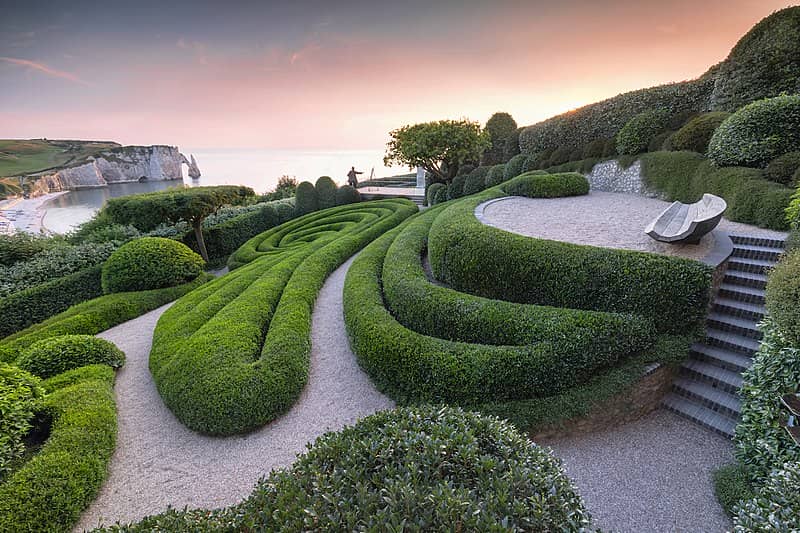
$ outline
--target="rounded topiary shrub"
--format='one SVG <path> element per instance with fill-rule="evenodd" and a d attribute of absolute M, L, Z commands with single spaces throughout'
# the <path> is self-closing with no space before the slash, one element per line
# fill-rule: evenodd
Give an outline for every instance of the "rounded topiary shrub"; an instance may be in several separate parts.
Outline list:
<path fill-rule="evenodd" d="M 706 153 L 711 138 L 716 130 L 730 115 L 730 113 L 724 112 L 712 112 L 699 115 L 693 118 L 670 137 L 670 149 L 674 151 L 692 151 L 700 153 Z"/>
<path fill-rule="evenodd" d="M 18 358 L 17 363 L 19 367 L 44 379 L 54 376 L 73 369 L 95 364 L 105 364 L 114 368 L 120 368 L 124 363 L 126 355 L 113 344 L 106 340 L 90 335 L 63 335 L 42 340 L 33 344 Z"/>
<path fill-rule="evenodd" d="M 506 183 L 502 188 L 506 194 L 514 196 L 523 196 L 533 198 L 553 198 L 588 194 L 590 186 L 587 179 L 581 174 L 572 172 L 568 173 L 547 174 L 540 171 L 534 171 L 517 177 Z"/>
<path fill-rule="evenodd" d="M 465 196 L 477 193 L 482 191 L 486 188 L 485 179 L 489 171 L 493 167 L 485 166 L 479 166 L 467 176 L 464 184 L 463 195 Z"/>
<path fill-rule="evenodd" d="M 714 133 L 709 144 L 708 157 L 719 166 L 741 166 L 764 167 L 775 158 L 788 152 L 800 150 L 800 95 L 792 95 L 765 99 L 754 102 L 742 108 L 724 121 Z"/>
<path fill-rule="evenodd" d="M 456 408 L 427 406 L 380 412 L 338 432 L 324 434 L 286 471 L 276 471 L 258 484 L 250 497 L 236 507 L 234 531 L 245 525 L 254 530 L 395 531 L 410 529 L 429 531 L 579 531 L 589 525 L 590 517 L 558 459 L 521 435 L 509 423 Z"/>
<path fill-rule="evenodd" d="M 318 207 L 320 209 L 326 209 L 336 206 L 336 197 L 337 185 L 329 176 L 322 176 L 315 182 L 315 189 L 317 197 Z"/>
<path fill-rule="evenodd" d="M 38 400 L 43 397 L 43 391 L 39 385 L 39 379 L 22 369 L 5 363 L 0 362 L 0 415 L 0 483 L 15 461 L 24 451 L 23 439 L 31 428 L 31 422 L 38 407 Z"/>
<path fill-rule="evenodd" d="M 527 155 L 519 154 L 514 156 L 505 164 L 503 180 L 507 181 L 523 173 L 523 166 L 527 159 Z"/>
<path fill-rule="evenodd" d="M 667 111 L 660 109 L 655 109 L 638 114 L 628 121 L 618 133 L 616 139 L 616 149 L 619 154 L 624 155 L 632 155 L 645 152 L 654 137 L 665 130 L 670 119 L 670 115 Z"/>
<path fill-rule="evenodd" d="M 310 182 L 305 181 L 298 184 L 295 194 L 295 212 L 298 217 L 315 211 L 319 209 L 317 194 L 316 189 Z"/>
<path fill-rule="evenodd" d="M 448 195 L 448 186 L 444 186 L 444 187 L 437 189 L 433 197 L 433 205 L 439 204 L 444 202 L 448 200 L 447 193 Z"/>
<path fill-rule="evenodd" d="M 772 181 L 786 185 L 792 185 L 795 181 L 795 177 L 800 171 L 800 151 L 793 151 L 785 154 L 771 161 L 768 166 L 765 173 L 766 178 Z"/>
<path fill-rule="evenodd" d="M 344 205 L 361 202 L 360 192 L 355 188 L 350 185 L 343 185 L 336 190 L 336 205 Z"/>
<path fill-rule="evenodd" d="M 782 332 L 796 344 L 800 344 L 800 250 L 795 250 L 785 255 L 769 275 L 766 290 L 766 306 L 769 314 Z"/>
<path fill-rule="evenodd" d="M 193 280 L 203 272 L 204 262 L 200 256 L 183 243 L 171 239 L 156 237 L 144 237 L 127 243 L 115 251 L 103 265 L 101 277 L 102 287 L 105 293 L 151 290 L 180 285 Z"/>
<path fill-rule="evenodd" d="M 505 164 L 499 164 L 491 167 L 485 179 L 485 184 L 487 188 L 500 184 L 504 181 Z"/>
<path fill-rule="evenodd" d="M 446 190 L 448 186 L 443 183 L 434 183 L 429 185 L 426 194 L 426 198 L 428 206 L 434 205 L 437 194 L 440 190 Z"/>
<path fill-rule="evenodd" d="M 464 186 L 466 182 L 467 176 L 466 174 L 455 176 L 448 186 L 447 195 L 448 200 L 456 199 L 462 197 L 464 193 Z"/>
<path fill-rule="evenodd" d="M 666 150 L 665 145 L 671 146 L 670 139 L 674 132 L 670 131 L 660 133 L 652 138 L 648 145 L 647 151 L 652 152 Z"/>

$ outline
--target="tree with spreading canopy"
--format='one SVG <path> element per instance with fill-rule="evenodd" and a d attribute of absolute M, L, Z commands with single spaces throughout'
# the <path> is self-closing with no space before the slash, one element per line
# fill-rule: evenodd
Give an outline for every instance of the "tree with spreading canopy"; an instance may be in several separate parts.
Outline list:
<path fill-rule="evenodd" d="M 132 225 L 141 231 L 149 231 L 164 223 L 175 223 L 182 221 L 189 223 L 194 231 L 200 253 L 205 261 L 209 259 L 202 232 L 202 225 L 205 218 L 214 213 L 224 205 L 239 205 L 256 194 L 251 188 L 242 186 L 212 186 L 208 187 L 179 188 L 109 199 L 104 210 L 114 223 Z"/>
<path fill-rule="evenodd" d="M 388 143 L 384 164 L 388 165 L 397 164 L 411 167 L 421 167 L 429 173 L 433 182 L 450 182 L 457 172 L 460 165 L 478 160 L 484 150 L 492 145 L 487 133 L 482 131 L 479 123 L 464 119 L 459 120 L 445 120 L 404 126 L 390 132 L 391 139 Z"/>

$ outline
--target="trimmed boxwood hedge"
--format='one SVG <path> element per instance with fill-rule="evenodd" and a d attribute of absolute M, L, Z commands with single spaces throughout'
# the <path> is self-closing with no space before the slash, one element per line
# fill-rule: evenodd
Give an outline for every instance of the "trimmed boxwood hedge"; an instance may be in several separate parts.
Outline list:
<path fill-rule="evenodd" d="M 318 209 L 328 209 L 337 205 L 336 198 L 337 184 L 328 176 L 322 176 L 315 182 L 315 187 L 318 205 Z"/>
<path fill-rule="evenodd" d="M 534 198 L 551 198 L 582 195 L 588 194 L 590 187 L 587 180 L 583 175 L 576 173 L 564 173 L 548 174 L 542 171 L 533 171 L 519 176 L 506 183 L 501 187 L 502 191 L 509 195 L 522 196 Z"/>
<path fill-rule="evenodd" d="M 41 378 L 46 379 L 73 369 L 96 364 L 104 364 L 114 368 L 120 368 L 125 362 L 125 354 L 111 342 L 91 335 L 65 335 L 39 341 L 26 350 L 14 363 L 21 368 Z"/>
<path fill-rule="evenodd" d="M 463 189 L 463 196 L 471 195 L 483 191 L 486 187 L 486 177 L 492 167 L 486 166 L 479 166 L 468 174 L 465 181 Z"/>
<path fill-rule="evenodd" d="M 115 446 L 117 425 L 113 387 L 115 370 L 105 365 L 95 365 L 72 370 L 41 383 L 47 394 L 42 401 L 42 413 L 51 420 L 50 433 L 43 447 L 0 484 L 0 531 L 70 531 L 83 510 L 93 501 L 108 473 L 108 465 Z"/>
<path fill-rule="evenodd" d="M 710 112 L 701 114 L 693 118 L 671 136 L 669 141 L 670 145 L 670 150 L 679 151 L 691 151 L 701 153 L 706 153 L 710 139 L 716 130 L 730 115 L 730 113 L 724 112 Z"/>
<path fill-rule="evenodd" d="M 434 183 L 429 185 L 426 194 L 427 205 L 431 206 L 435 204 L 435 199 L 440 190 L 447 190 L 447 185 L 443 183 Z"/>
<path fill-rule="evenodd" d="M 670 113 L 664 109 L 655 109 L 646 111 L 636 115 L 629 121 L 625 125 L 618 133 L 616 139 L 617 152 L 620 154 L 637 154 L 646 151 L 652 139 L 660 133 L 666 130 L 668 122 L 670 118 Z"/>
<path fill-rule="evenodd" d="M 0 429 L 0 484 L 8 473 L 23 454 L 25 449 L 24 438 L 32 427 L 31 421 L 38 409 L 39 402 L 44 393 L 40 386 L 40 382 L 38 378 L 20 368 L 0 362 Z"/>
<path fill-rule="evenodd" d="M 307 380 L 310 344 L 309 336 L 311 315 L 316 296 L 326 277 L 348 258 L 373 239 L 418 210 L 413 203 L 403 198 L 347 205 L 309 214 L 267 231 L 245 243 L 229 260 L 230 273 L 182 298 L 163 314 L 156 327 L 150 359 L 150 370 L 164 402 L 187 427 L 205 434 L 226 435 L 245 432 L 271 421 L 294 403 Z"/>
<path fill-rule="evenodd" d="M 789 152 L 778 157 L 770 162 L 766 169 L 765 177 L 771 181 L 789 186 L 795 185 L 796 177 L 800 171 L 800 151 L 793 152 Z"/>
<path fill-rule="evenodd" d="M 310 182 L 304 181 L 297 185 L 297 188 L 295 194 L 295 216 L 301 216 L 313 212 L 319 209 L 319 205 L 316 188 Z"/>
<path fill-rule="evenodd" d="M 505 180 L 504 173 L 505 175 L 505 164 L 498 164 L 491 167 L 485 178 L 485 186 L 488 188 L 497 185 L 501 183 Z"/>

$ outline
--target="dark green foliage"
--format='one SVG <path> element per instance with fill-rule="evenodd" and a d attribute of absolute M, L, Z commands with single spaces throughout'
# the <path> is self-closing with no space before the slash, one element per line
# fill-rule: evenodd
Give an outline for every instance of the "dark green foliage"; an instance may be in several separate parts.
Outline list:
<path fill-rule="evenodd" d="M 430 185 L 429 184 L 426 194 L 427 205 L 434 205 L 435 200 L 437 193 L 442 190 L 447 190 L 447 186 L 443 183 L 434 183 Z"/>
<path fill-rule="evenodd" d="M 508 161 L 516 155 L 520 154 L 519 139 L 521 133 L 524 128 L 518 127 L 506 140 L 504 152 L 504 161 Z"/>
<path fill-rule="evenodd" d="M 790 7 L 774 13 L 762 20 L 740 39 L 726 60 L 721 64 L 712 96 L 712 105 L 714 109 L 734 111 L 744 105 L 759 99 L 779 95 L 783 93 L 800 93 L 800 7 Z"/>
<path fill-rule="evenodd" d="M 484 225 L 475 218 L 473 211 L 479 200 L 459 201 L 432 225 L 428 242 L 431 264 L 436 277 L 456 289 L 489 298 L 495 298 L 521 303 L 632 313 L 653 319 L 660 331 L 690 334 L 700 329 L 704 321 L 709 294 L 711 268 L 698 262 L 653 254 L 576 245 L 568 243 L 524 237 Z"/>
<path fill-rule="evenodd" d="M 342 263 L 370 241 L 416 211 L 416 206 L 408 200 L 394 199 L 348 205 L 309 214 L 267 231 L 248 241 L 229 259 L 230 273 L 182 298 L 166 311 L 156 327 L 150 359 L 151 373 L 164 402 L 184 424 L 195 431 L 217 435 L 241 433 L 265 424 L 284 412 L 294 403 L 307 380 L 311 315 L 315 298 L 326 277 Z"/>
<path fill-rule="evenodd" d="M 361 202 L 361 197 L 359 191 L 355 188 L 349 185 L 343 185 L 336 190 L 336 205 L 338 206 L 351 204 Z"/>
<path fill-rule="evenodd" d="M 728 205 L 725 215 L 728 219 L 778 230 L 783 230 L 787 228 L 784 212 L 790 201 L 792 190 L 765 180 L 761 170 L 743 167 L 717 167 L 695 152 L 655 152 L 641 155 L 643 178 L 648 187 L 665 194 L 667 199 L 690 203 L 699 200 L 705 192 L 723 197 Z"/>
<path fill-rule="evenodd" d="M 0 485 L 4 478 L 23 454 L 25 448 L 23 440 L 28 433 L 32 426 L 31 422 L 39 406 L 39 401 L 43 395 L 43 391 L 39 385 L 39 380 L 34 376 L 17 367 L 0 362 L 0 422 Z"/>
<path fill-rule="evenodd" d="M 433 197 L 433 203 L 429 205 L 435 205 L 447 201 L 448 199 L 447 197 L 448 187 L 443 187 L 438 189 Z"/>
<path fill-rule="evenodd" d="M 719 166 L 741 166 L 764 167 L 772 160 L 788 152 L 800 150 L 800 95 L 774 97 L 757 101 L 742 108 L 725 120 L 716 130 L 709 143 L 708 157 Z"/>
<path fill-rule="evenodd" d="M 315 184 L 318 206 L 319 209 L 325 209 L 336 206 L 336 195 L 337 185 L 329 176 L 323 176 L 317 179 Z"/>
<path fill-rule="evenodd" d="M 488 166 L 479 166 L 467 176 L 463 189 L 463 195 L 466 196 L 474 194 L 483 191 L 486 185 L 485 180 L 491 168 Z"/>
<path fill-rule="evenodd" d="M 202 258 L 182 243 L 169 239 L 154 237 L 144 237 L 127 243 L 114 252 L 102 267 L 102 286 L 105 293 L 125 292 L 157 289 L 175 286 L 190 282 L 203 272 L 204 262 Z"/>
<path fill-rule="evenodd" d="M 505 164 L 504 171 L 503 181 L 507 181 L 523 173 L 523 167 L 528 157 L 521 154 L 519 154 L 514 156 Z"/>
<path fill-rule="evenodd" d="M 291 198 L 294 197 L 297 186 L 297 182 L 296 178 L 285 175 L 280 177 L 276 186 L 272 191 L 260 196 L 259 201 L 263 202 L 267 202 Z"/>
<path fill-rule="evenodd" d="M 47 237 L 33 235 L 25 232 L 18 232 L 13 235 L 0 235 L 0 267 L 6 267 L 18 262 L 30 259 L 41 252 L 51 248 L 57 242 Z"/>
<path fill-rule="evenodd" d="M 691 151 L 703 154 L 707 151 L 708 145 L 711 138 L 716 130 L 730 115 L 730 113 L 724 112 L 710 112 L 698 115 L 689 121 L 671 136 L 670 141 L 670 150 L 679 151 Z"/>
<path fill-rule="evenodd" d="M 607 139 L 596 139 L 583 146 L 582 155 L 581 159 L 596 158 L 603 157 L 604 153 L 605 146 L 608 141 Z"/>
<path fill-rule="evenodd" d="M 554 198 L 589 194 L 589 183 L 583 175 L 577 173 L 543 174 L 539 171 L 523 174 L 504 184 L 502 189 L 506 194 L 516 196 L 524 196 L 534 198 Z"/>
<path fill-rule="evenodd" d="M 159 307 L 183 295 L 209 280 L 212 276 L 203 273 L 193 282 L 182 286 L 155 290 L 130 293 L 120 293 L 104 296 L 77 304 L 63 312 L 14 334 L 0 341 L 0 361 L 10 362 L 14 360 L 26 349 L 37 341 L 61 335 L 78 334 L 94 335 Z M 100 274 L 97 267 L 96 276 L 98 289 Z"/>
<path fill-rule="evenodd" d="M 490 166 L 504 163 L 507 159 L 505 158 L 507 151 L 510 155 L 513 151 L 513 145 L 518 143 L 517 128 L 517 123 L 509 113 L 501 112 L 497 112 L 490 117 L 484 129 L 489 134 L 491 141 L 491 146 L 484 151 L 481 160 L 482 165 Z"/>
<path fill-rule="evenodd" d="M 300 183 L 297 187 L 295 195 L 295 212 L 296 216 L 302 216 L 313 212 L 319 209 L 319 206 L 316 189 L 310 182 L 305 181 Z"/>
<path fill-rule="evenodd" d="M 539 161 L 536 155 L 531 155 L 526 158 L 523 164 L 522 171 L 524 173 L 530 172 L 532 171 L 539 170 Z"/>
<path fill-rule="evenodd" d="M 654 136 L 650 141 L 647 148 L 648 152 L 658 151 L 667 149 L 665 145 L 671 146 L 671 141 L 669 144 L 668 141 L 672 136 L 674 132 L 670 131 L 665 131 Z"/>
<path fill-rule="evenodd" d="M 776 466 L 765 483 L 756 494 L 754 498 L 741 503 L 737 509 L 734 518 L 735 532 L 795 532 L 800 530 L 800 468 L 800 460 L 794 460 Z"/>
<path fill-rule="evenodd" d="M 23 352 L 16 362 L 19 367 L 41 378 L 46 379 L 73 369 L 96 364 L 104 364 L 114 368 L 120 368 L 124 364 L 125 356 L 112 342 L 89 335 L 65 335 L 39 341 Z"/>
<path fill-rule="evenodd" d="M 796 176 L 800 171 L 800 151 L 789 152 L 771 161 L 768 166 L 765 173 L 765 177 L 771 181 L 789 186 L 795 185 Z"/>
<path fill-rule="evenodd" d="M 800 251 L 793 251 L 784 255 L 776 267 L 771 271 L 766 288 L 766 306 L 769 314 L 785 336 L 795 344 L 800 345 Z"/>
<path fill-rule="evenodd" d="M 668 130 L 675 131 L 681 128 L 686 124 L 692 119 L 698 115 L 698 113 L 694 111 L 683 111 L 678 113 L 671 116 L 667 122 L 666 126 Z"/>
<path fill-rule="evenodd" d="M 611 157 L 617 155 L 616 145 L 616 141 L 613 137 L 606 140 L 603 150 L 602 157 Z"/>
<path fill-rule="evenodd" d="M 583 149 L 582 147 L 578 147 L 573 150 L 570 155 L 569 161 L 578 161 L 582 159 Z"/>
<path fill-rule="evenodd" d="M 737 463 L 733 463 L 721 467 L 713 472 L 713 478 L 716 498 L 728 516 L 734 515 L 734 507 L 742 501 L 751 499 L 754 495 L 754 490 L 751 484 L 747 472 L 743 466 Z"/>
<path fill-rule="evenodd" d="M 467 175 L 457 175 L 451 182 L 448 186 L 447 193 L 447 199 L 450 200 L 459 198 L 464 195 L 464 187 L 467 179 Z"/>
<path fill-rule="evenodd" d="M 501 183 L 504 181 L 505 168 L 505 164 L 499 164 L 492 166 L 486 176 L 485 181 L 486 188 L 492 187 Z"/>
<path fill-rule="evenodd" d="M 666 130 L 667 124 L 670 117 L 669 111 L 662 109 L 656 109 L 643 112 L 631 118 L 619 132 L 616 138 L 616 146 L 618 154 L 637 154 L 646 151 L 653 137 Z"/>
<path fill-rule="evenodd" d="M 0 322 L 0 339 L 61 312 L 78 303 L 99 296 L 103 293 L 101 285 L 101 266 L 94 266 L 72 274 L 41 284 L 29 289 L 17 292 L 0 300 L 0 314 L 3 318 Z"/>
<path fill-rule="evenodd" d="M 545 168 L 560 165 L 570 161 L 570 158 L 573 151 L 572 147 L 564 145 L 565 146 L 560 146 L 552 152 L 549 159 L 547 160 Z"/>
<path fill-rule="evenodd" d="M 93 501 L 107 475 L 108 464 L 114 449 L 116 437 L 116 417 L 113 388 L 115 371 L 104 364 L 80 368 L 41 383 L 48 393 L 42 401 L 42 411 L 52 420 L 49 437 L 42 448 L 0 485 L 0 531 L 69 531 L 74 526 L 83 510 Z"/>
<path fill-rule="evenodd" d="M 385 411 L 362 419 L 354 426 L 321 436 L 287 471 L 276 471 L 258 483 L 250 497 L 234 507 L 217 511 L 168 511 L 163 514 L 147 518 L 135 525 L 109 528 L 114 532 L 178 531 L 585 531 L 591 518 L 557 458 L 519 434 L 511 425 L 496 419 L 450 407 L 426 406 Z"/>

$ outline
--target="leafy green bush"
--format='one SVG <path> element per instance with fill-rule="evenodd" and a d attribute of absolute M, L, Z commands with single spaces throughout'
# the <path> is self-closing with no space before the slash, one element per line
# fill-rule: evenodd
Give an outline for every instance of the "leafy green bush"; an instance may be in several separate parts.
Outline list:
<path fill-rule="evenodd" d="M 795 184 L 795 177 L 800 171 L 800 151 L 789 152 L 772 160 L 767 167 L 765 174 L 766 178 L 774 182 L 780 183 L 789 186 Z"/>
<path fill-rule="evenodd" d="M 450 407 L 427 406 L 380 412 L 338 432 L 323 434 L 289 470 L 274 472 L 258 483 L 250 496 L 235 507 L 218 511 L 168 511 L 131 526 L 113 527 L 109 531 L 295 531 L 556 531 L 583 531 L 589 527 L 590 517 L 557 458 L 519 434 L 511 425 L 496 419 Z"/>
<path fill-rule="evenodd" d="M 741 501 L 753 498 L 753 488 L 750 482 L 747 472 L 742 465 L 735 463 L 723 466 L 715 471 L 714 470 L 713 477 L 716 497 L 720 504 L 728 515 L 732 516 L 736 507 Z"/>
<path fill-rule="evenodd" d="M 520 153 L 519 138 L 523 129 L 525 129 L 521 127 L 519 127 L 506 138 L 506 142 L 504 152 L 504 161 L 508 161 L 512 158 Z"/>
<path fill-rule="evenodd" d="M 583 175 L 576 173 L 544 174 L 539 171 L 529 173 L 523 174 L 502 185 L 502 189 L 507 195 L 523 196 L 534 198 L 551 198 L 589 194 L 589 183 Z"/>
<path fill-rule="evenodd" d="M 145 237 L 127 243 L 114 252 L 102 267 L 102 286 L 105 293 L 136 291 L 157 289 L 180 285 L 192 281 L 203 271 L 204 262 L 202 258 L 182 243 L 169 239 L 153 237 Z"/>
<path fill-rule="evenodd" d="M 342 206 L 309 214 L 267 231 L 245 243 L 228 261 L 232 272 L 182 298 L 166 311 L 156 327 L 150 359 L 150 369 L 162 399 L 181 421 L 193 430 L 208 434 L 227 435 L 248 431 L 274 419 L 293 404 L 306 382 L 308 370 L 310 320 L 315 298 L 326 277 L 342 263 L 370 241 L 418 210 L 412 202 L 401 198 Z"/>
<path fill-rule="evenodd" d="M 45 379 L 73 369 L 96 364 L 105 364 L 113 368 L 120 368 L 124 364 L 125 356 L 113 343 L 90 335 L 64 335 L 43 340 L 34 344 L 29 348 L 17 359 L 16 364 L 21 368 L 41 378 Z"/>
<path fill-rule="evenodd" d="M 771 272 L 768 279 L 766 290 L 766 306 L 769 314 L 788 340 L 800 346 L 800 251 L 793 251 L 783 256 L 781 260 Z"/>
<path fill-rule="evenodd" d="M 2 416 L 0 420 L 0 484 L 11 469 L 13 465 L 23 453 L 25 449 L 23 439 L 32 427 L 31 422 L 39 406 L 39 401 L 43 395 L 43 391 L 39 385 L 39 380 L 34 376 L 16 367 L 0 362 L 0 412 Z"/>
<path fill-rule="evenodd" d="M 439 191 L 447 189 L 447 185 L 443 183 L 434 183 L 429 185 L 426 193 L 426 198 L 428 206 L 434 205 L 436 196 Z"/>
<path fill-rule="evenodd" d="M 518 154 L 514 156 L 505 164 L 504 171 L 503 181 L 507 181 L 523 173 L 522 169 L 525 162 L 528 158 L 526 155 Z"/>
<path fill-rule="evenodd" d="M 671 146 L 670 140 L 674 132 L 672 131 L 665 131 L 654 136 L 650 141 L 647 148 L 648 152 L 658 151 L 668 149 L 664 146 Z"/>
<path fill-rule="evenodd" d="M 317 197 L 318 207 L 320 209 L 325 209 L 336 206 L 336 195 L 337 185 L 329 176 L 322 176 L 315 182 L 315 189 Z"/>
<path fill-rule="evenodd" d="M 557 148 L 551 153 L 550 157 L 545 164 L 547 166 L 544 168 L 560 165 L 570 161 L 570 159 L 573 149 L 571 146 L 563 145 Z"/>
<path fill-rule="evenodd" d="M 627 122 L 617 135 L 616 140 L 616 147 L 619 154 L 637 154 L 646 151 L 651 140 L 658 134 L 664 131 L 668 122 L 670 117 L 669 112 L 663 109 L 656 109 L 643 112 L 635 116 Z"/>
<path fill-rule="evenodd" d="M 491 167 L 487 166 L 479 166 L 468 175 L 465 181 L 463 189 L 463 195 L 466 196 L 474 194 L 483 191 L 486 186 L 486 177 L 488 174 Z"/>
<path fill-rule="evenodd" d="M 305 181 L 300 183 L 297 187 L 295 195 L 295 206 L 296 216 L 302 216 L 313 212 L 319 209 L 317 194 L 314 184 Z"/>
<path fill-rule="evenodd" d="M 116 437 L 116 416 L 113 390 L 114 370 L 104 365 L 95 365 L 74 370 L 43 382 L 42 386 L 49 393 L 42 399 L 42 411 L 51 419 L 50 434 L 42 448 L 0 484 L 0 531 L 69 531 L 89 504 L 94 499 L 107 475 L 109 462 L 114 449 Z"/>
<path fill-rule="evenodd" d="M 500 184 L 504 181 L 505 168 L 505 164 L 498 164 L 491 167 L 485 179 L 485 184 L 487 188 Z"/>
<path fill-rule="evenodd" d="M 447 193 L 447 200 L 457 199 L 463 196 L 465 183 L 466 183 L 467 175 L 459 175 L 454 178 L 448 186 Z"/>
<path fill-rule="evenodd" d="M 670 141 L 670 149 L 676 151 L 690 151 L 704 154 L 707 150 L 711 138 L 716 130 L 731 114 L 726 112 L 710 112 L 698 115 L 692 119 L 671 136 Z"/>
<path fill-rule="evenodd" d="M 338 206 L 351 204 L 361 202 L 361 197 L 359 191 L 355 188 L 349 185 L 343 185 L 336 190 L 336 205 Z"/>
<path fill-rule="evenodd" d="M 57 240 L 46 237 L 34 235 L 24 232 L 18 232 L 13 235 L 0 235 L 0 267 L 8 267 L 18 262 L 27 260 L 44 251 L 60 244 Z"/>
<path fill-rule="evenodd" d="M 595 158 L 599 158 L 603 157 L 606 143 L 609 140 L 600 138 L 602 139 L 595 139 L 588 143 L 583 146 L 582 155 L 582 159 Z"/>
<path fill-rule="evenodd" d="M 442 187 L 437 190 L 433 198 L 433 205 L 435 205 L 447 201 L 447 187 Z"/>
<path fill-rule="evenodd" d="M 119 293 L 103 296 L 74 305 L 65 311 L 0 340 L 0 361 L 10 362 L 14 360 L 26 349 L 40 340 L 62 335 L 79 334 L 94 335 L 159 307 L 185 294 L 213 278 L 210 274 L 202 274 L 191 283 L 177 287 L 129 293 Z M 99 281 L 99 268 L 96 276 Z"/>
<path fill-rule="evenodd" d="M 800 469 L 800 461 L 792 461 L 785 464 L 771 472 L 765 486 L 761 488 L 753 499 L 744 502 L 737 507 L 734 519 L 734 529 L 735 533 L 764 532 L 792 532 L 800 530 Z"/>
<path fill-rule="evenodd" d="M 708 154 L 711 160 L 719 166 L 743 166 L 764 167 L 773 159 L 788 152 L 800 150 L 800 95 L 774 97 L 757 101 L 744 107 L 725 120 L 716 130 L 709 143 Z"/>

